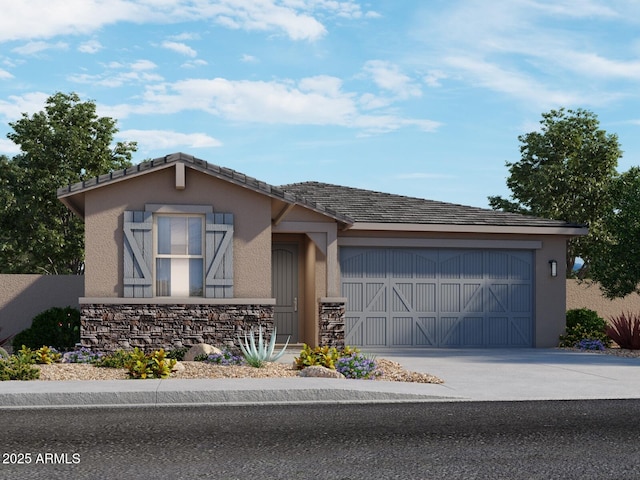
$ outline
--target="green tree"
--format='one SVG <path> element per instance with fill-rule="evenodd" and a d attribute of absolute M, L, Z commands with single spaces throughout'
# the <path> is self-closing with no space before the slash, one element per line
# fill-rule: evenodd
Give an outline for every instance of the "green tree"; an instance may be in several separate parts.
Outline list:
<path fill-rule="evenodd" d="M 612 182 L 610 191 L 611 195 L 611 205 L 603 220 L 603 229 L 606 233 L 595 247 L 591 260 L 591 278 L 600 283 L 601 288 L 607 297 L 612 298 L 623 297 L 631 293 L 640 291 L 640 167 L 634 167 L 622 174 Z"/>
<path fill-rule="evenodd" d="M 82 272 L 84 254 L 84 225 L 57 198 L 55 190 L 59 187 L 131 165 L 131 153 L 136 151 L 136 142 L 112 142 L 117 129 L 115 119 L 97 116 L 95 102 L 82 102 L 77 94 L 57 93 L 47 99 L 44 110 L 29 116 L 25 112 L 20 119 L 9 124 L 14 131 L 6 136 L 20 147 L 22 152 L 9 161 L 6 157 L 0 158 L 0 187 L 2 187 L 0 213 L 0 270 L 4 273 L 44 273 L 73 274 Z"/>
<path fill-rule="evenodd" d="M 617 135 L 608 133 L 599 128 L 599 120 L 594 113 L 582 109 L 574 110 L 559 109 L 542 114 L 541 129 L 518 137 L 520 144 L 521 159 L 517 162 L 506 164 L 510 174 L 506 183 L 512 193 L 510 200 L 497 196 L 489 197 L 490 206 L 495 209 L 588 225 L 590 232 L 588 236 L 569 240 L 567 255 L 567 271 L 571 272 L 578 256 L 586 260 L 578 275 L 583 278 L 588 272 L 597 245 L 603 238 L 603 219 L 610 206 L 610 184 L 617 175 L 616 170 L 618 160 L 622 155 Z"/>

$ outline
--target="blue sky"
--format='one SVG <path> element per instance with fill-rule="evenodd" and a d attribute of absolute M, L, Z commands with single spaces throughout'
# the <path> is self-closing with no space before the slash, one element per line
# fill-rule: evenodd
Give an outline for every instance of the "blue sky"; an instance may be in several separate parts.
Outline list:
<path fill-rule="evenodd" d="M 138 141 L 134 162 L 181 151 L 275 184 L 315 180 L 486 208 L 488 195 L 507 195 L 505 162 L 520 159 L 518 135 L 538 129 L 541 113 L 560 107 L 589 109 L 597 114 L 605 131 L 618 134 L 624 154 L 618 168 L 620 172 L 640 162 L 640 3 L 635 0 L 401 0 L 30 0 L 5 3 L 0 21 L 0 154 L 11 156 L 19 152 L 6 137 L 10 122 L 43 109 L 46 98 L 56 92 L 77 92 L 83 100 L 95 100 L 99 114 L 116 118 L 120 131 L 116 139 Z"/>

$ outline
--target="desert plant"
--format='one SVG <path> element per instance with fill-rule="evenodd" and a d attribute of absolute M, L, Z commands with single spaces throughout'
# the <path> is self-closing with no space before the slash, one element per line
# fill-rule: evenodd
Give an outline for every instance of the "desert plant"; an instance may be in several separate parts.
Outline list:
<path fill-rule="evenodd" d="M 31 326 L 14 336 L 12 343 L 15 353 L 23 344 L 32 349 L 37 349 L 44 345 L 51 346 L 59 350 L 65 351 L 73 348 L 80 340 L 80 314 L 79 310 L 69 307 L 64 308 L 54 307 L 37 315 L 33 320 Z"/>
<path fill-rule="evenodd" d="M 24 345 L 18 350 L 16 355 L 21 362 L 28 364 L 36 364 L 35 357 L 35 352 L 31 349 Z"/>
<path fill-rule="evenodd" d="M 576 344 L 576 348 L 579 348 L 581 350 L 605 350 L 605 347 L 601 340 L 586 339 L 582 339 L 582 340 Z"/>
<path fill-rule="evenodd" d="M 257 346 L 253 329 L 248 333 L 245 332 L 244 339 L 244 343 L 238 335 L 239 346 L 246 361 L 250 366 L 259 368 L 263 366 L 265 362 L 273 362 L 280 358 L 285 352 L 289 341 L 289 337 L 280 353 L 274 354 L 276 335 L 276 327 L 274 329 L 268 344 L 265 344 L 261 325 L 258 329 L 258 335 Z"/>
<path fill-rule="evenodd" d="M 241 365 L 245 363 L 245 360 L 243 356 L 234 355 L 229 349 L 223 349 L 221 353 L 209 354 L 210 355 L 204 354 L 198 356 L 193 360 L 214 364 L 225 366 L 236 365 Z"/>
<path fill-rule="evenodd" d="M 610 324 L 607 329 L 607 333 L 619 346 L 621 348 L 636 350 L 640 349 L 640 315 L 629 313 L 625 314 L 623 313 L 618 316 L 610 318 Z"/>
<path fill-rule="evenodd" d="M 54 348 L 43 346 L 35 351 L 35 362 L 38 364 L 51 364 L 60 361 L 62 355 Z"/>
<path fill-rule="evenodd" d="M 576 347 L 581 340 L 600 340 L 606 348 L 610 345 L 611 340 L 607 334 L 607 322 L 602 318 L 594 310 L 584 309 L 573 309 L 566 312 L 566 325 L 565 334 L 560 337 L 560 346 L 565 347 Z"/>
<path fill-rule="evenodd" d="M 0 381 L 15 380 L 31 380 L 39 378 L 40 370 L 32 365 L 32 363 L 26 361 L 18 355 L 12 355 L 5 359 L 0 359 Z"/>
<path fill-rule="evenodd" d="M 353 354 L 339 358 L 335 364 L 336 371 L 343 374 L 346 378 L 359 379 L 373 379 L 382 374 L 373 358 L 370 358 L 360 353 L 353 353 Z"/>
<path fill-rule="evenodd" d="M 345 357 L 353 354 L 360 353 L 359 349 L 347 346 L 340 350 L 335 347 L 323 346 L 318 346 L 313 348 L 306 344 L 304 344 L 299 357 L 294 358 L 296 368 L 301 369 L 310 366 L 322 366 L 331 369 L 335 369 L 335 362 L 341 357 Z"/>
<path fill-rule="evenodd" d="M 129 361 L 124 364 L 130 378 L 138 378 L 142 379 L 151 378 L 168 378 L 173 371 L 173 368 L 177 362 L 175 359 L 170 359 L 166 358 L 166 354 L 163 348 L 152 353 L 146 354 L 142 350 L 135 348 L 131 353 Z"/>
<path fill-rule="evenodd" d="M 97 363 L 104 355 L 100 352 L 94 352 L 89 349 L 85 347 L 81 347 L 75 350 L 64 353 L 62 357 L 62 363 Z"/>
<path fill-rule="evenodd" d="M 182 361 L 184 358 L 189 349 L 188 347 L 179 347 L 181 348 L 177 348 L 167 351 L 166 353 L 166 357 L 170 359 L 174 359 L 178 361 Z"/>
<path fill-rule="evenodd" d="M 98 367 L 111 368 L 125 368 L 125 364 L 126 364 L 130 361 L 132 357 L 132 353 L 124 350 L 122 348 L 111 353 L 102 356 L 93 363 Z"/>

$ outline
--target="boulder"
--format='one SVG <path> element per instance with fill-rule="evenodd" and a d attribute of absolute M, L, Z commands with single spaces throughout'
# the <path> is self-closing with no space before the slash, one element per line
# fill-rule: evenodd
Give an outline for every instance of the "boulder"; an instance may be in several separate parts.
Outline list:
<path fill-rule="evenodd" d="M 198 356 L 202 355 L 221 354 L 222 352 L 221 350 L 215 347 L 208 344 L 202 343 L 192 346 L 187 352 L 184 357 L 183 361 L 193 361 Z"/>
<path fill-rule="evenodd" d="M 300 371 L 299 376 L 304 377 L 313 377 L 328 378 L 345 379 L 345 376 L 339 372 L 335 370 L 331 369 L 321 366 L 309 366 Z"/>
<path fill-rule="evenodd" d="M 184 371 L 186 367 L 180 362 L 176 362 L 172 370 L 177 371 L 175 372 L 180 372 Z"/>

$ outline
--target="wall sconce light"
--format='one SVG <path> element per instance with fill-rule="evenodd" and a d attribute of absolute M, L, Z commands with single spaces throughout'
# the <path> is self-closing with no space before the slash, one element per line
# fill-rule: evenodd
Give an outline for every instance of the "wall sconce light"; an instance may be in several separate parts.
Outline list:
<path fill-rule="evenodd" d="M 551 260 L 549 261 L 550 269 L 550 273 L 551 277 L 557 277 L 557 261 L 553 260 Z"/>

